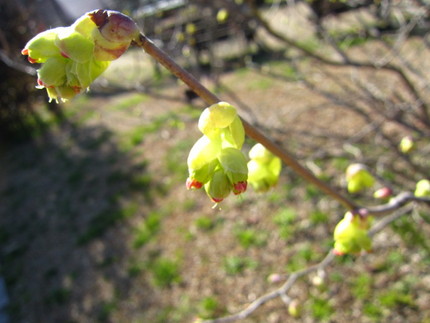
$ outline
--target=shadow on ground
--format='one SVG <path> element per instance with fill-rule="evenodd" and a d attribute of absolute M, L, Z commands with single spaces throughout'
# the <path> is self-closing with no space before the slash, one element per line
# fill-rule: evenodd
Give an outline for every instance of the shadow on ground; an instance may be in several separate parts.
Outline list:
<path fill-rule="evenodd" d="M 8 286 L 12 305 L 10 310 L 12 321 L 41 322 L 59 322 L 80 321 L 84 318 L 94 321 L 109 321 L 109 314 L 121 299 L 125 299 L 132 283 L 127 272 L 127 242 L 126 231 L 114 225 L 133 217 L 145 217 L 145 206 L 150 207 L 153 202 L 153 194 L 159 189 L 146 171 L 146 163 L 142 158 L 138 161 L 128 153 L 120 150 L 114 140 L 111 132 L 99 125 L 79 127 L 64 121 L 60 129 L 39 137 L 33 141 L 9 147 L 0 156 L 0 244 L 1 270 Z M 142 296 L 131 306 L 142 311 L 150 305 L 152 291 L 146 283 L 139 281 Z"/>

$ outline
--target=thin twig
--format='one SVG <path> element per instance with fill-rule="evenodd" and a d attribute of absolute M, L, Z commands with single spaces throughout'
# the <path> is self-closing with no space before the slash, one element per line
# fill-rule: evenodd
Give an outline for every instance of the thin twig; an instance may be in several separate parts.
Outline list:
<path fill-rule="evenodd" d="M 248 3 L 251 8 L 253 16 L 261 27 L 263 27 L 270 35 L 283 42 L 290 47 L 297 49 L 307 56 L 327 65 L 342 67 L 353 67 L 365 69 L 380 70 L 385 70 L 394 73 L 398 76 L 409 92 L 413 96 L 415 101 L 419 103 L 418 108 L 420 108 L 422 116 L 422 120 L 420 120 L 425 127 L 430 126 L 430 121 L 429 108 L 426 102 L 422 98 L 419 92 L 411 80 L 402 69 L 392 64 L 388 63 L 385 65 L 377 65 L 372 62 L 361 62 L 353 60 L 343 61 L 339 61 L 319 55 L 319 54 L 312 50 L 307 48 L 296 41 L 286 36 L 272 28 L 272 27 L 262 16 L 260 12 L 253 3 L 252 1 L 248 0 Z"/>

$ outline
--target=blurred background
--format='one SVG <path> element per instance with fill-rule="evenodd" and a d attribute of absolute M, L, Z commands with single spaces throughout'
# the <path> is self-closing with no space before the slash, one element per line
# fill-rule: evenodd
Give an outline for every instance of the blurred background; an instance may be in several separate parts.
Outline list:
<path fill-rule="evenodd" d="M 346 210 L 285 167 L 277 188 L 260 195 L 250 189 L 241 197 L 229 197 L 215 210 L 204 192 L 185 190 L 187 153 L 200 135 L 196 122 L 205 103 L 140 49 L 132 47 L 92 85 L 90 91 L 64 103 L 49 103 L 45 91 L 35 89 L 37 66 L 29 64 L 20 51 L 35 34 L 50 28 L 69 25 L 85 12 L 100 8 L 120 11 L 132 17 L 146 35 L 222 99 L 236 106 L 242 116 L 291 152 L 316 175 L 346 195 L 344 172 L 349 163 L 365 163 L 377 179 L 375 189 L 388 186 L 396 193 L 414 190 L 416 181 L 429 177 L 430 133 L 429 58 L 429 5 L 428 1 L 365 0 L 245 0 L 85 0 L 0 0 L 0 243 L 0 273 L 6 289 L 0 295 L 3 322 L 192 322 L 196 317 L 214 318 L 238 311 L 259 296 L 281 284 L 268 277 L 287 274 L 321 261 L 333 245 L 332 231 Z M 430 208 L 414 204 L 410 211 L 374 237 L 374 253 L 358 257 L 339 257 L 326 271 L 316 273 L 297 282 L 290 295 L 302 309 L 294 316 L 280 299 L 266 304 L 243 322 L 430 322 Z M 370 191 L 350 196 L 363 205 L 380 204 Z M 412 138 L 414 148 L 406 151 L 398 145 L 404 137 Z M 246 140 L 245 153 L 255 143 Z"/>

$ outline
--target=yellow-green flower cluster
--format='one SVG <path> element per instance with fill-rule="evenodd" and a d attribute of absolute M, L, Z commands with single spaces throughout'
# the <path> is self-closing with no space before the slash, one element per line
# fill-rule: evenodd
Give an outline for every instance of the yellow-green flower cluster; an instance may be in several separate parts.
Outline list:
<path fill-rule="evenodd" d="M 194 145 L 189 154 L 187 162 L 188 166 L 189 174 L 186 184 L 188 189 L 198 189 L 204 187 L 211 200 L 217 203 L 220 202 L 229 195 L 232 190 L 235 195 L 242 193 L 246 190 L 248 173 L 247 164 L 245 157 L 241 151 L 245 135 L 243 125 L 234 107 L 226 102 L 219 102 L 205 109 L 202 113 L 199 120 L 198 126 L 203 135 Z"/>
<path fill-rule="evenodd" d="M 416 183 L 416 188 L 414 194 L 415 196 L 420 197 L 430 197 L 430 181 L 426 179 L 422 179 Z"/>
<path fill-rule="evenodd" d="M 22 51 L 22 55 L 28 55 L 28 60 L 32 63 L 42 63 L 41 68 L 37 70 L 38 78 L 37 82 L 40 89 L 46 88 L 50 100 L 67 100 L 88 89 L 89 85 L 109 66 L 110 62 L 123 54 L 127 49 L 132 41 L 139 33 L 137 26 L 130 18 L 118 12 L 102 10 L 97 10 L 85 14 L 69 27 L 59 27 L 45 31 L 37 35 L 27 43 Z"/>
<path fill-rule="evenodd" d="M 374 177 L 370 173 L 365 165 L 357 163 L 356 164 L 352 164 L 347 168 L 346 173 L 347 188 L 349 193 L 357 193 L 362 191 L 373 186 L 375 182 Z"/>
<path fill-rule="evenodd" d="M 363 216 L 359 214 L 354 214 L 351 212 L 347 212 L 342 220 L 337 225 L 334 231 L 334 238 L 335 242 L 334 247 L 334 252 L 338 255 L 349 254 L 351 253 L 356 254 L 363 250 L 367 251 L 371 251 L 371 240 L 368 234 L 368 231 L 370 227 L 371 218 L 367 216 Z"/>
<path fill-rule="evenodd" d="M 258 143 L 252 147 L 249 153 L 250 160 L 248 163 L 248 181 L 257 192 L 263 192 L 276 185 L 278 181 L 281 170 L 281 162 L 280 158 L 276 157 L 261 144 Z"/>

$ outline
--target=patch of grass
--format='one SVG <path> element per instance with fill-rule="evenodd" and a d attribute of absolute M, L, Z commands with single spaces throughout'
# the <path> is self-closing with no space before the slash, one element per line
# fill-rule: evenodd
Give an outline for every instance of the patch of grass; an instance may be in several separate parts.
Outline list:
<path fill-rule="evenodd" d="M 192 140 L 187 139 L 185 140 L 179 141 L 172 147 L 168 150 L 165 156 L 165 165 L 169 176 L 175 176 L 179 180 L 185 181 L 185 180 L 188 175 L 188 167 L 186 162 L 188 154 L 193 144 Z M 181 160 L 183 162 L 177 162 Z"/>
<path fill-rule="evenodd" d="M 150 98 L 146 95 L 141 93 L 137 93 L 132 95 L 122 99 L 122 100 L 109 107 L 110 109 L 115 110 L 124 110 L 135 106 L 146 101 Z"/>
<path fill-rule="evenodd" d="M 236 275 L 241 273 L 246 269 L 248 268 L 253 269 L 257 267 L 258 263 L 250 259 L 242 257 L 236 256 L 232 256 L 230 257 L 226 257 L 224 260 L 224 265 L 223 263 L 224 271 L 229 275 Z"/>
<path fill-rule="evenodd" d="M 249 228 L 241 228 L 236 230 L 235 235 L 236 238 L 242 247 L 247 248 L 254 246 L 257 247 L 261 247 L 265 245 L 267 241 L 267 235 L 266 233 Z"/>
<path fill-rule="evenodd" d="M 71 294 L 71 290 L 67 288 L 61 287 L 51 291 L 49 295 L 45 298 L 45 302 L 48 304 L 53 305 L 61 305 L 66 303 L 70 298 Z"/>
<path fill-rule="evenodd" d="M 312 224 L 316 225 L 321 224 L 328 223 L 329 217 L 327 213 L 321 211 L 315 210 L 317 211 L 313 211 L 310 215 L 310 220 Z"/>
<path fill-rule="evenodd" d="M 408 246 L 412 248 L 418 246 L 422 248 L 426 253 L 428 255 L 430 255 L 430 247 L 428 243 L 428 240 L 426 236 L 422 231 L 410 217 L 403 217 L 395 221 L 391 226 L 395 232 L 399 234 L 403 240 Z"/>
<path fill-rule="evenodd" d="M 312 315 L 315 319 L 320 321 L 323 320 L 328 320 L 330 317 L 334 312 L 334 308 L 330 305 L 328 300 L 323 298 L 317 297 L 312 297 L 310 300 L 310 308 Z"/>
<path fill-rule="evenodd" d="M 320 42 L 315 38 L 309 38 L 300 42 L 299 45 L 300 46 L 306 49 L 306 50 L 314 52 L 318 50 L 320 46 Z"/>
<path fill-rule="evenodd" d="M 114 225 L 119 221 L 130 217 L 134 215 L 137 211 L 139 206 L 137 202 L 131 202 L 121 209 L 117 209 L 117 210 L 110 208 L 97 214 L 90 222 L 88 227 L 86 231 L 79 236 L 77 240 L 78 245 L 82 245 L 87 243 L 96 238 L 101 236 L 107 230 Z"/>
<path fill-rule="evenodd" d="M 351 289 L 352 289 L 352 293 L 356 298 L 364 300 L 368 298 L 371 294 L 372 290 L 373 280 L 372 276 L 366 273 L 363 273 L 358 276 L 352 280 L 352 284 Z"/>
<path fill-rule="evenodd" d="M 298 216 L 295 210 L 291 208 L 283 208 L 274 215 L 273 219 L 274 223 L 278 226 L 279 230 L 279 234 L 281 238 L 285 239 L 289 239 L 292 235 L 294 231 L 294 223 L 296 220 Z"/>
<path fill-rule="evenodd" d="M 389 308 L 394 308 L 398 306 L 405 306 L 414 307 L 415 305 L 413 298 L 411 294 L 405 293 L 396 289 L 391 289 L 380 294 L 378 298 L 379 301 L 381 305 L 386 307 Z"/>
<path fill-rule="evenodd" d="M 377 322 L 381 322 L 380 321 L 383 316 L 383 312 L 381 306 L 372 302 L 367 302 L 369 303 L 365 303 L 363 307 L 363 311 L 364 315 Z"/>
<path fill-rule="evenodd" d="M 338 45 L 341 49 L 345 50 L 352 47 L 361 45 L 367 42 L 369 38 L 354 35 L 354 36 L 345 37 L 345 38 L 339 41 L 338 40 Z"/>
<path fill-rule="evenodd" d="M 209 216 L 199 216 L 194 222 L 194 223 L 199 230 L 205 231 L 209 231 L 215 228 L 216 224 L 216 220 L 213 217 Z"/>
<path fill-rule="evenodd" d="M 158 287 L 164 288 L 169 287 L 175 283 L 179 283 L 182 279 L 180 275 L 180 266 L 178 262 L 167 258 L 157 258 L 155 262 L 151 264 L 149 269 L 152 273 L 154 285 Z"/>
<path fill-rule="evenodd" d="M 318 198 L 323 194 L 316 186 L 312 185 L 306 185 L 305 190 L 305 200 L 310 200 Z"/>
<path fill-rule="evenodd" d="M 199 302 L 198 307 L 198 316 L 203 319 L 209 319 L 215 317 L 220 311 L 220 306 L 219 302 L 216 298 L 209 296 L 210 297 L 206 297 Z"/>
<path fill-rule="evenodd" d="M 159 231 L 161 227 L 161 221 L 162 215 L 156 212 L 151 212 L 147 217 L 143 223 L 137 227 L 134 234 L 135 236 L 133 243 L 133 248 L 140 248 L 151 240 Z"/>
<path fill-rule="evenodd" d="M 296 253 L 290 258 L 286 268 L 288 272 L 293 272 L 305 267 L 310 262 L 317 259 L 318 258 L 318 254 L 314 252 L 311 245 L 309 244 L 305 244 L 299 249 L 298 249 Z"/>
<path fill-rule="evenodd" d="M 270 66 L 270 69 L 276 72 L 281 74 L 286 78 L 292 80 L 297 80 L 298 78 L 298 74 L 296 69 L 292 66 L 284 61 L 275 61 L 267 64 Z"/>
<path fill-rule="evenodd" d="M 343 173 L 347 167 L 348 167 L 351 162 L 348 158 L 344 157 L 337 157 L 333 159 L 333 165 L 336 169 L 337 170 Z"/>
<path fill-rule="evenodd" d="M 150 174 L 144 173 L 145 174 L 138 175 L 133 176 L 129 183 L 129 189 L 132 191 L 142 191 L 146 194 L 147 194 L 149 189 L 150 189 L 152 179 Z"/>
<path fill-rule="evenodd" d="M 298 216 L 296 211 L 294 209 L 290 208 L 283 208 L 275 214 L 273 219 L 274 223 L 280 226 L 285 226 L 290 225 L 294 223 Z"/>
<path fill-rule="evenodd" d="M 133 260 L 132 262 L 131 260 L 127 269 L 128 275 L 131 277 L 135 277 L 139 275 L 145 268 L 145 264 L 144 263 Z"/>
<path fill-rule="evenodd" d="M 118 305 L 116 301 L 114 300 L 111 301 L 103 302 L 100 307 L 97 317 L 98 322 L 106 322 L 110 321 L 110 317 L 114 311 L 118 308 Z"/>
<path fill-rule="evenodd" d="M 250 80 L 247 85 L 249 90 L 266 90 L 272 87 L 274 83 L 274 80 L 269 78 L 254 77 L 251 82 Z"/>
<path fill-rule="evenodd" d="M 198 205 L 195 199 L 191 198 L 188 198 L 183 202 L 182 207 L 185 212 L 189 212 L 194 210 L 196 209 Z"/>

